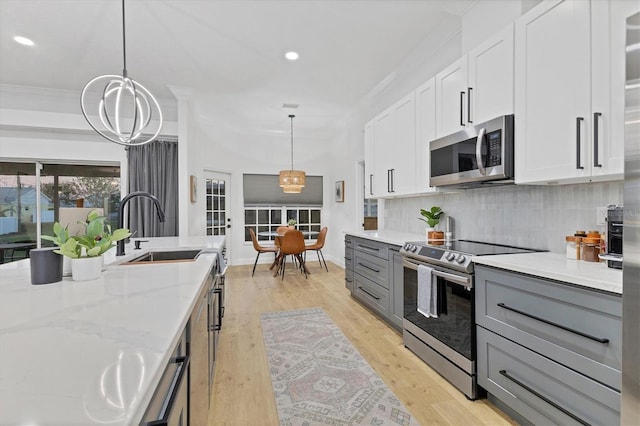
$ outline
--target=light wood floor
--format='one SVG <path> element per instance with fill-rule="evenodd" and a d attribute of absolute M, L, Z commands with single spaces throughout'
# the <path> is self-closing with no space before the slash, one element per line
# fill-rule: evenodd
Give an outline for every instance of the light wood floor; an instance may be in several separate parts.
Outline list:
<path fill-rule="evenodd" d="M 251 266 L 229 267 L 226 277 L 226 309 L 219 344 L 209 425 L 278 425 L 278 416 L 274 400 L 260 324 L 260 313 L 314 307 L 322 307 L 409 411 L 422 425 L 501 425 L 516 424 L 486 400 L 470 401 L 461 393 L 403 346 L 401 334 L 389 327 L 352 298 L 344 286 L 344 269 L 329 262 L 329 273 L 320 268 L 313 255 L 307 263 L 311 273 L 308 279 L 289 268 L 284 279 L 274 278 L 266 265 L 257 265 L 255 276 L 251 277 Z"/>

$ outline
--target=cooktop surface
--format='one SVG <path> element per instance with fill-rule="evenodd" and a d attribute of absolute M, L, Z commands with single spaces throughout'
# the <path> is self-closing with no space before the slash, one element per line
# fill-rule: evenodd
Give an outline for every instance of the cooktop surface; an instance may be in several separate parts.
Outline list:
<path fill-rule="evenodd" d="M 408 243 L 420 247 L 424 247 L 462 253 L 475 256 L 522 253 L 537 252 L 540 250 L 497 244 L 466 240 L 453 240 L 440 245 L 433 245 L 422 242 L 416 242 Z"/>

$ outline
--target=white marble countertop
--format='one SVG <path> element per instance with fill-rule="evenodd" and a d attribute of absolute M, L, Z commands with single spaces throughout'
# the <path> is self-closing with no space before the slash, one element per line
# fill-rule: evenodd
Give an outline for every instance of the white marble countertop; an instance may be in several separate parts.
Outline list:
<path fill-rule="evenodd" d="M 419 234 L 395 231 L 387 230 L 377 230 L 375 231 L 352 231 L 354 232 L 347 231 L 345 234 L 390 244 L 401 246 L 406 242 L 419 241 L 426 241 L 426 234 Z"/>
<path fill-rule="evenodd" d="M 0 425 L 57 425 L 138 424 L 155 389 L 170 355 L 186 325 L 197 295 L 213 265 L 216 254 L 203 254 L 193 262 L 169 263 L 146 265 L 115 265 L 115 249 L 111 249 L 105 261 L 106 269 L 98 280 L 77 282 L 65 277 L 61 282 L 42 285 L 31 285 L 29 261 L 25 260 L 0 266 Z M 170 237 L 166 238 L 146 238 L 141 250 L 133 250 L 133 243 L 126 246 L 126 256 L 117 259 L 118 263 L 142 254 L 151 249 L 202 248 L 221 249 L 224 237 Z"/>
<path fill-rule="evenodd" d="M 479 256 L 473 259 L 474 263 L 503 269 L 549 279 L 566 282 L 580 286 L 612 293 L 622 294 L 622 270 L 608 268 L 605 263 L 590 262 L 569 259 L 563 254 L 544 252 L 542 253 L 512 254 L 507 255 Z"/>

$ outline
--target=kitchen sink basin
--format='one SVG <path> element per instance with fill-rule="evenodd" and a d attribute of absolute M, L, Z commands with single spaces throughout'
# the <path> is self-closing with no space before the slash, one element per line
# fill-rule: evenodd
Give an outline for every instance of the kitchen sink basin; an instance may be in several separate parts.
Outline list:
<path fill-rule="evenodd" d="M 157 263 L 180 262 L 193 262 L 201 250 L 178 250 L 176 251 L 151 251 L 121 264 L 123 265 L 132 264 Z"/>

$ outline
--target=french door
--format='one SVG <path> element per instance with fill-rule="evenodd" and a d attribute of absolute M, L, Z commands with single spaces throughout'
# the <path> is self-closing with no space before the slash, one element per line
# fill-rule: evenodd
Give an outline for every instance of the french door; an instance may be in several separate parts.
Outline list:
<path fill-rule="evenodd" d="M 229 190 L 230 188 L 230 174 L 209 171 L 204 172 L 206 190 L 205 195 L 206 235 L 216 235 L 225 236 L 225 260 L 229 261 L 230 257 L 230 241 L 229 234 L 231 233 L 230 198 Z"/>

